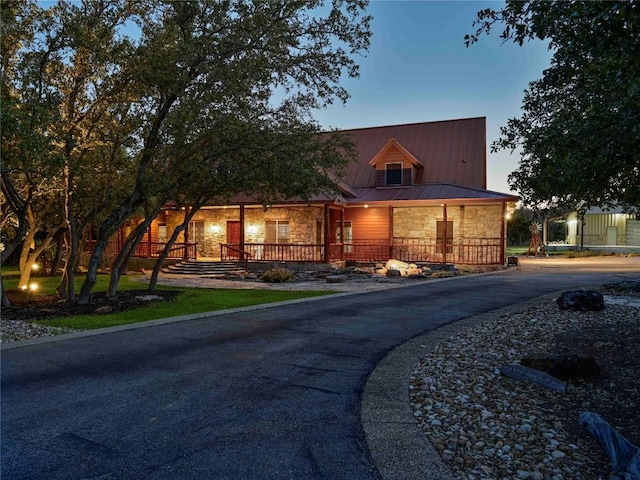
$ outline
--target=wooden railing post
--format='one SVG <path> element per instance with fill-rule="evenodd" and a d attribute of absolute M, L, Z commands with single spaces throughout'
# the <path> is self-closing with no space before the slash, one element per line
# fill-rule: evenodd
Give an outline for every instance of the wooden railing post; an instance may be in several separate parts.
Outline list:
<path fill-rule="evenodd" d="M 445 202 L 443 205 L 443 218 L 444 222 L 443 233 L 443 264 L 447 264 L 447 233 L 448 235 L 447 228 L 447 206 Z"/>
<path fill-rule="evenodd" d="M 505 252 L 507 239 L 506 238 L 506 221 L 507 223 L 506 214 L 506 202 L 502 202 L 501 223 L 501 239 L 500 260 L 500 264 L 505 266 L 506 260 L 506 256 Z"/>
<path fill-rule="evenodd" d="M 330 214 L 329 205 L 325 203 L 324 208 L 324 263 L 330 263 Z"/>
<path fill-rule="evenodd" d="M 239 219 L 240 223 L 239 240 L 240 245 L 239 246 L 239 258 L 241 262 L 245 260 L 244 248 L 245 240 L 245 207 L 242 203 L 239 208 Z"/>

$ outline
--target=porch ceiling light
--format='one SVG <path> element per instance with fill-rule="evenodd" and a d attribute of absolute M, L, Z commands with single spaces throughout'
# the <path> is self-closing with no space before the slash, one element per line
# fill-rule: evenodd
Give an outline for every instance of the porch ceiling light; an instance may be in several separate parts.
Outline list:
<path fill-rule="evenodd" d="M 258 232 L 258 228 L 257 226 L 252 224 L 247 227 L 247 232 L 250 234 L 254 234 Z"/>
<path fill-rule="evenodd" d="M 212 225 L 209 227 L 209 231 L 212 233 L 220 233 L 221 231 L 221 227 L 218 225 Z"/>

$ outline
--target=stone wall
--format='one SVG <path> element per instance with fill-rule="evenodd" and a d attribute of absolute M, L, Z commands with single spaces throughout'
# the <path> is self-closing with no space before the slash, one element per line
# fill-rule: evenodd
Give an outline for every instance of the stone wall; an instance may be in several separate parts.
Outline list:
<path fill-rule="evenodd" d="M 323 206 L 303 206 L 299 207 L 272 207 L 265 212 L 263 208 L 245 207 L 245 243 L 264 243 L 266 222 L 275 220 L 288 221 L 290 228 L 290 242 L 296 244 L 315 244 L 318 229 L 322 238 Z M 218 207 L 202 209 L 194 215 L 193 221 L 203 221 L 205 243 L 204 252 L 205 256 L 219 257 L 220 253 L 219 243 L 227 243 L 227 221 L 239 221 L 240 213 L 239 207 Z M 183 214 L 178 211 L 167 216 L 167 235 L 169 236 L 175 227 L 183 221 Z M 183 243 L 185 235 L 181 234 L 177 241 Z M 190 232 L 190 238 L 193 242 L 193 232 Z"/>
<path fill-rule="evenodd" d="M 461 240 L 484 239 L 493 239 L 500 238 L 502 219 L 502 204 L 488 206 L 447 206 L 447 220 L 453 223 L 453 234 L 454 242 Z M 393 209 L 393 219 L 394 237 L 409 238 L 421 238 L 428 242 L 436 241 L 436 222 L 444 220 L 443 207 L 436 207 L 398 207 Z"/>

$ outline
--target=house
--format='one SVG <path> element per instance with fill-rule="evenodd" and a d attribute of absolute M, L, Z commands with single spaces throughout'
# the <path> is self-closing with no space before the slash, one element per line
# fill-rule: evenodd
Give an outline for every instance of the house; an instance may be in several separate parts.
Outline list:
<path fill-rule="evenodd" d="M 507 213 L 513 210 L 519 197 L 486 190 L 486 117 L 345 130 L 358 147 L 358 160 L 350 164 L 340 184 L 341 195 L 337 198 L 318 197 L 304 203 L 294 201 L 272 205 L 267 209 L 250 197 L 239 195 L 225 205 L 210 205 L 202 208 L 194 217 L 189 227 L 183 250 L 185 257 L 209 257 L 255 261 L 299 262 L 382 261 L 392 258 L 413 262 L 434 262 L 493 265 L 505 263 Z M 183 217 L 180 211 L 168 208 L 162 211 L 154 221 L 148 233 L 149 253 L 159 250 Z"/>

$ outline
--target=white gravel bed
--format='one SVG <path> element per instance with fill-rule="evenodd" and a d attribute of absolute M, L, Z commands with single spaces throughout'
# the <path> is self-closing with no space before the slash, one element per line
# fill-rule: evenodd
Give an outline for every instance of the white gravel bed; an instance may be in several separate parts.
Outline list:
<path fill-rule="evenodd" d="M 518 381 L 499 375 L 497 368 L 503 364 L 516 363 L 524 356 L 550 354 L 554 347 L 554 335 L 577 326 L 579 322 L 639 322 L 640 309 L 628 306 L 608 304 L 603 312 L 576 312 L 559 310 L 555 302 L 548 301 L 540 306 L 486 321 L 478 326 L 448 338 L 423 357 L 410 379 L 409 394 L 414 417 L 443 460 L 459 479 L 510 479 L 595 480 L 608 478 L 607 460 L 603 453 L 594 449 L 595 442 L 585 434 L 579 438 L 571 437 L 565 429 L 566 422 L 578 422 L 577 418 L 564 418 L 556 405 L 560 395 L 572 395 L 581 388 L 570 384 L 566 392 L 560 393 L 532 384 Z M 590 394 L 591 406 L 608 399 L 598 397 L 598 388 Z M 590 403 L 582 402 L 587 409 Z"/>
<path fill-rule="evenodd" d="M 0 322 L 0 343 L 5 343 L 43 337 L 49 337 L 66 333 L 70 333 L 78 330 L 65 328 L 48 326 L 16 320 L 1 319 Z"/>

